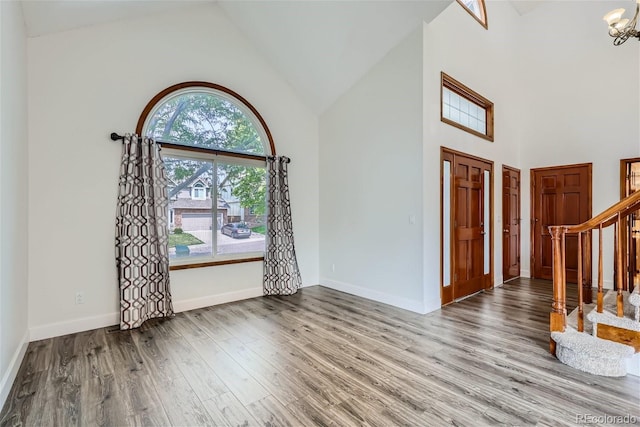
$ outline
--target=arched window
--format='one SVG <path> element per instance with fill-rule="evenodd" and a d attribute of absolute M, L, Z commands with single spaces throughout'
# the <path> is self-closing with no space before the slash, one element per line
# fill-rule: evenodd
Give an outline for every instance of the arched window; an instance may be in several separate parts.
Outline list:
<path fill-rule="evenodd" d="M 162 153 L 168 180 L 169 211 L 172 215 L 169 227 L 169 250 L 172 269 L 214 265 L 232 262 L 261 260 L 264 255 L 266 198 L 265 156 L 275 154 L 273 140 L 266 124 L 255 108 L 240 95 L 222 86 L 205 82 L 186 82 L 169 87 L 154 97 L 146 106 L 138 122 L 137 134 L 151 137 L 162 144 Z"/>
<path fill-rule="evenodd" d="M 484 0 L 457 0 L 458 3 L 466 10 L 486 29 L 488 29 L 488 26 L 486 12 L 486 8 Z"/>

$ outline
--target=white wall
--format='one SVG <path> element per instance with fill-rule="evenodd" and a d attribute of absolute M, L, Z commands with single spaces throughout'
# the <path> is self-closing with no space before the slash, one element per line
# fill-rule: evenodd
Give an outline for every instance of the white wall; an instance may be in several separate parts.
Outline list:
<path fill-rule="evenodd" d="M 480 26 L 456 3 L 452 3 L 443 13 L 399 45 L 320 118 L 321 233 L 320 252 L 321 283 L 414 310 L 423 287 L 422 311 L 439 308 L 440 243 L 440 146 L 444 146 L 494 161 L 494 285 L 502 284 L 502 208 L 501 171 L 503 164 L 521 169 L 522 225 L 522 274 L 529 276 L 529 168 L 590 161 L 594 163 L 594 214 L 607 207 L 618 197 L 618 159 L 638 155 L 638 49 L 632 45 L 614 49 L 600 17 L 611 8 L 609 2 L 547 2 L 521 17 L 509 2 L 491 1 L 487 4 L 489 31 Z M 492 143 L 440 122 L 440 75 L 441 70 L 495 102 L 495 136 Z M 415 137 L 417 131 L 422 132 L 422 148 L 415 146 Z M 416 213 L 418 224 L 408 224 L 407 217 Z M 422 106 L 417 105 L 416 92 L 422 92 Z M 417 71 L 422 70 L 423 82 L 415 81 Z M 422 223 L 423 239 L 415 235 Z M 611 273 L 610 254 L 605 271 Z M 391 200 L 386 195 L 398 196 L 398 200 Z M 593 29 L 602 23 L 602 32 Z M 414 114 L 422 110 L 422 119 Z M 422 33 L 422 43 L 415 39 Z M 415 62 L 421 56 L 422 65 Z"/>
<path fill-rule="evenodd" d="M 517 78 L 514 72 L 514 57 L 518 46 L 512 35 L 517 32 L 518 15 L 508 2 L 490 2 L 487 6 L 489 30 L 484 29 L 458 4 L 454 2 L 430 24 L 424 26 L 424 148 L 423 167 L 425 216 L 424 221 L 424 268 L 425 297 L 438 302 L 438 306 L 430 305 L 431 309 L 439 308 L 440 299 L 440 210 L 440 150 L 442 146 L 494 161 L 493 177 L 494 189 L 493 203 L 495 223 L 493 228 L 494 244 L 493 262 L 494 284 L 502 284 L 502 271 L 501 170 L 503 164 L 519 168 L 521 135 L 519 129 L 519 114 L 517 104 L 519 90 Z M 442 122 L 440 118 L 440 95 L 441 75 L 443 71 L 493 102 L 495 115 L 494 126 L 494 142 L 490 142 Z"/>
<path fill-rule="evenodd" d="M 27 279 L 28 275 L 27 262 L 27 214 L 28 210 L 27 197 L 28 168 L 27 157 L 27 110 L 26 103 L 27 89 L 26 72 L 27 68 L 26 51 L 26 38 L 21 6 L 20 2 L 1 1 L 0 6 L 0 206 L 0 408 L 2 407 L 15 377 L 28 343 L 27 304 Z"/>
<path fill-rule="evenodd" d="M 30 39 L 28 43 L 29 63 L 29 227 L 30 233 L 29 324 L 34 339 L 112 324 L 117 321 L 118 297 L 114 255 L 114 217 L 121 146 L 107 139 L 110 132 L 132 132 L 143 108 L 156 93 L 175 83 L 191 80 L 202 80 L 221 84 L 241 94 L 259 110 L 273 133 L 278 153 L 291 157 L 290 180 L 296 247 L 304 285 L 318 284 L 318 121 L 228 20 L 216 5 L 203 5 L 193 9 L 124 22 L 91 27 Z M 246 263 L 171 272 L 171 282 L 175 308 L 179 310 L 261 294 L 262 263 Z M 85 305 L 75 305 L 75 291 L 85 292 Z"/>
<path fill-rule="evenodd" d="M 546 2 L 523 16 L 518 16 L 507 2 L 488 1 L 489 32 L 478 26 L 464 25 L 469 16 L 455 3 L 425 28 L 425 109 L 428 119 L 425 124 L 425 206 L 436 203 L 438 195 L 435 187 L 428 186 L 427 182 L 436 182 L 437 163 L 436 150 L 440 144 L 494 161 L 494 209 L 496 221 L 494 229 L 494 259 L 495 285 L 502 282 L 501 166 L 505 164 L 521 169 L 522 229 L 521 265 L 523 276 L 530 276 L 530 168 L 586 162 L 593 162 L 593 214 L 598 213 L 615 202 L 619 193 L 618 175 L 620 158 L 638 156 L 638 87 L 639 83 L 638 50 L 636 46 L 613 47 L 601 18 L 611 7 L 610 2 Z M 488 143 L 440 122 L 437 89 L 441 69 L 495 102 L 495 143 Z M 425 246 L 425 285 L 430 286 L 429 277 L 436 277 L 440 267 L 434 261 L 438 248 Z M 426 210 L 425 225 L 425 245 L 436 240 L 436 226 L 439 222 L 435 212 Z M 605 235 L 605 280 L 610 283 L 612 274 L 612 244 L 610 233 Z M 435 293 L 436 287 L 424 294 Z M 554 31 L 542 31 L 546 27 Z"/>
<path fill-rule="evenodd" d="M 597 214 L 619 200 L 619 159 L 640 156 L 638 123 L 640 104 L 639 90 L 640 82 L 639 52 L 636 40 L 632 39 L 622 46 L 614 47 L 601 17 L 615 6 L 606 1 L 567 1 L 543 5 L 521 18 L 516 71 L 524 102 L 521 106 L 522 153 L 521 162 L 523 169 L 578 163 L 593 163 L 593 215 Z M 523 237 L 530 237 L 530 175 L 525 173 L 522 182 Z M 613 245 L 612 230 L 607 230 L 603 247 L 605 284 L 611 286 L 613 274 Z M 523 270 L 530 270 L 530 247 L 524 244 L 522 252 Z M 598 251 L 597 238 L 594 234 L 594 254 Z M 594 255 L 594 279 L 597 273 L 597 259 Z M 553 31 L 536 31 L 544 25 Z M 567 25 L 567 17 L 571 17 L 571 25 Z"/>
<path fill-rule="evenodd" d="M 418 28 L 376 65 L 353 87 L 320 117 L 320 265 L 321 283 L 327 286 L 420 312 L 424 310 L 422 284 L 422 106 L 422 29 Z"/>

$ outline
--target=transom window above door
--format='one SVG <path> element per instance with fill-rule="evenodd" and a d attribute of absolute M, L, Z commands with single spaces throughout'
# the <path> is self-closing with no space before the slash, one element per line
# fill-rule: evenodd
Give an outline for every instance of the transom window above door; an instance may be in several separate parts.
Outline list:
<path fill-rule="evenodd" d="M 493 142 L 494 138 L 494 125 L 493 121 L 494 113 L 494 104 L 484 97 L 443 72 L 441 74 L 441 121 L 448 124 L 485 139 Z"/>

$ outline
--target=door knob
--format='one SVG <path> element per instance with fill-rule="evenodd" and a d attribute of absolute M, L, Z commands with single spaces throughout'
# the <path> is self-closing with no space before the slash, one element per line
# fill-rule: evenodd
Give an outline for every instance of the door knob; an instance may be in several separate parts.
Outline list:
<path fill-rule="evenodd" d="M 507 229 L 503 229 L 504 234 L 505 233 L 508 233 L 510 231 Z"/>

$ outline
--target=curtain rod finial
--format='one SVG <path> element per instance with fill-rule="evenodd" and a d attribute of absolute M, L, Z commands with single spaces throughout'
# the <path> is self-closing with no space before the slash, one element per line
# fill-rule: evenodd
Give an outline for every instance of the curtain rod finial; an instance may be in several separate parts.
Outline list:
<path fill-rule="evenodd" d="M 120 139 L 123 139 L 123 137 L 119 135 L 115 132 L 112 132 L 110 135 L 110 139 L 114 141 L 116 141 Z"/>

